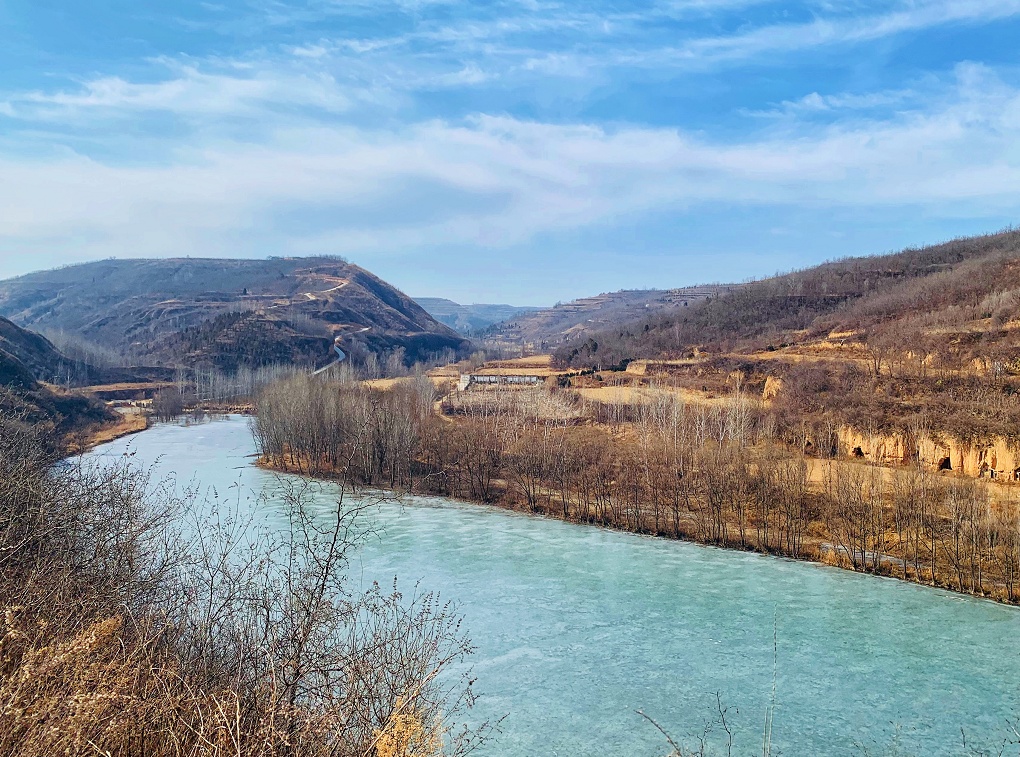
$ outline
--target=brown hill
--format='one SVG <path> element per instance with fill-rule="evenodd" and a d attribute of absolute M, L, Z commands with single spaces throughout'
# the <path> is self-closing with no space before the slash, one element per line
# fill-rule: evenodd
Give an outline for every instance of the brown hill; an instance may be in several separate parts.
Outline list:
<path fill-rule="evenodd" d="M 45 338 L 19 328 L 8 320 L 0 318 L 0 433 L 10 433 L 16 424 L 37 425 L 48 431 L 54 440 L 83 427 L 109 421 L 111 416 L 104 406 L 85 397 L 51 389 L 40 382 L 39 378 L 48 378 L 57 374 L 69 363 Z"/>
<path fill-rule="evenodd" d="M 561 348 L 556 359 L 562 365 L 628 370 L 624 376 L 641 385 L 662 385 L 721 396 L 759 397 L 769 405 L 778 429 L 789 442 L 829 454 L 841 449 L 867 459 L 907 461 L 936 456 L 955 470 L 1020 479 L 1020 411 L 1020 231 L 1011 230 L 888 255 L 845 259 L 755 283 L 692 308 L 682 317 L 648 319 L 594 334 Z"/>
<path fill-rule="evenodd" d="M 26 375 L 31 384 L 38 378 L 51 381 L 60 373 L 62 365 L 67 361 L 48 340 L 40 335 L 24 330 L 5 318 L 0 318 L 0 353 L 6 356 L 6 369 L 0 376 L 0 386 L 15 383 L 22 385 L 26 383 Z"/>
<path fill-rule="evenodd" d="M 283 361 L 317 366 L 330 361 L 334 338 L 352 354 L 403 349 L 409 361 L 447 350 L 461 350 L 466 341 L 430 316 L 410 298 L 363 269 L 339 259 L 321 257 L 256 260 L 188 259 L 152 260 L 108 260 L 27 275 L 0 283 L 0 313 L 20 324 L 46 333 L 59 332 L 120 353 L 125 360 L 164 364 L 213 365 L 223 368 Z"/>
<path fill-rule="evenodd" d="M 740 285 L 706 285 L 666 290 L 623 290 L 558 304 L 553 307 L 517 315 L 489 328 L 483 336 L 491 343 L 541 352 L 556 348 L 564 343 L 626 323 L 656 315 L 681 312 L 712 297 L 738 289 Z"/>
<path fill-rule="evenodd" d="M 1013 344 L 1003 324 L 1016 317 L 1020 280 L 1020 231 L 1013 230 L 885 255 L 849 258 L 741 286 L 681 312 L 664 313 L 631 321 L 619 320 L 605 328 L 594 330 L 556 352 L 560 362 L 575 365 L 615 364 L 626 358 L 684 357 L 697 348 L 712 353 L 755 350 L 797 344 L 837 332 L 852 332 L 854 339 L 877 338 L 879 333 L 897 333 L 900 345 L 936 339 L 944 348 L 951 342 L 981 343 L 981 352 Z"/>

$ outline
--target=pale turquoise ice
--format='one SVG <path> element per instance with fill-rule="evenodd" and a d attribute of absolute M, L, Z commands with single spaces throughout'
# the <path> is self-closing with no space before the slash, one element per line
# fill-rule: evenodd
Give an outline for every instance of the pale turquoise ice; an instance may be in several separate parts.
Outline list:
<path fill-rule="evenodd" d="M 481 752 L 486 755 L 618 755 L 622 757 L 665 754 L 665 741 L 634 712 L 641 708 L 678 737 L 698 733 L 715 712 L 715 691 L 729 708 L 739 755 L 760 754 L 760 731 L 773 680 L 773 622 L 777 619 L 779 645 L 774 755 L 887 754 L 898 730 L 901 755 L 965 754 L 960 736 L 997 749 L 1008 732 L 1008 722 L 1020 708 L 1020 610 L 900 582 L 790 561 L 608 531 L 435 499 L 382 505 L 371 515 L 382 531 L 360 551 L 353 580 L 368 585 L 375 579 L 387 586 L 395 574 L 409 591 L 416 582 L 457 602 L 477 651 L 473 662 L 481 694 L 477 718 L 508 714 L 498 738 Z M 95 455 L 117 457 L 130 450 L 135 462 L 234 497 L 234 484 L 252 501 L 265 492 L 271 519 L 276 476 L 251 467 L 252 441 L 244 418 L 189 427 L 163 426 L 101 448 Z"/>

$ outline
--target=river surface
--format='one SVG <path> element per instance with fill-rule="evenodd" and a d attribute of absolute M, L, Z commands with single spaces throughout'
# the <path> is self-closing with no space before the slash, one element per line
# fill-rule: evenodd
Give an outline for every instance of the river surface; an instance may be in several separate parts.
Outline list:
<path fill-rule="evenodd" d="M 483 755 L 652 757 L 669 752 L 664 737 L 634 711 L 644 710 L 676 738 L 691 743 L 715 714 L 718 691 L 735 734 L 737 755 L 761 754 L 761 730 L 775 681 L 773 755 L 888 754 L 932 755 L 963 754 L 961 728 L 970 742 L 999 747 L 1020 704 L 1020 610 L 950 593 L 815 565 L 603 530 L 438 499 L 413 499 L 404 504 L 382 503 L 368 516 L 381 531 L 360 550 L 351 579 L 367 587 L 373 580 L 438 591 L 456 603 L 478 652 L 472 658 L 479 692 L 478 719 L 505 717 L 499 736 L 480 751 Z M 272 522 L 279 512 L 279 477 L 252 466 L 253 444 L 246 419 L 234 418 L 187 427 L 167 424 L 97 449 L 96 458 L 133 454 L 132 460 L 164 476 L 249 503 Z"/>

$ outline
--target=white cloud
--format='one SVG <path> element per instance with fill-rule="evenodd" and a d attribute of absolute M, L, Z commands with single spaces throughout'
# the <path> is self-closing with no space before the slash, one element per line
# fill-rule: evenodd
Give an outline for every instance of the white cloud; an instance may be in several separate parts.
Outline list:
<path fill-rule="evenodd" d="M 786 125 L 783 130 L 726 144 L 668 129 L 539 123 L 484 115 L 457 122 L 434 120 L 385 130 L 307 123 L 278 126 L 260 143 L 211 140 L 183 151 L 171 165 L 115 165 L 79 156 L 50 159 L 0 158 L 0 249 L 27 252 L 64 246 L 80 257 L 265 252 L 403 252 L 452 245 L 499 246 L 525 243 L 544 233 L 631 221 L 649 212 L 685 213 L 704 204 L 880 208 L 890 206 L 971 218 L 1020 211 L 1020 94 L 980 67 L 966 66 L 930 110 L 837 126 Z"/>
<path fill-rule="evenodd" d="M 301 58 L 320 59 L 325 57 L 329 54 L 329 50 L 328 46 L 321 44 L 302 46 L 293 48 L 292 53 L 296 56 Z"/>
<path fill-rule="evenodd" d="M 746 59 L 773 53 L 787 53 L 824 46 L 861 43 L 913 31 L 955 23 L 986 23 L 1020 14 L 1020 0 L 924 0 L 902 4 L 890 11 L 881 14 L 822 17 L 803 23 L 789 23 L 757 27 L 743 33 L 695 39 L 673 48 L 632 55 L 634 62 L 691 63 L 707 64 Z"/>
<path fill-rule="evenodd" d="M 351 104 L 332 77 L 322 72 L 272 70 L 268 66 L 234 63 L 221 66 L 221 70 L 210 73 L 197 63 L 185 63 L 164 59 L 157 62 L 171 76 L 150 82 L 131 82 L 116 76 L 102 77 L 86 81 L 73 91 L 43 92 L 39 91 L 9 95 L 0 107 L 9 116 L 27 119 L 52 117 L 65 118 L 75 113 L 88 111 L 93 114 L 132 117 L 143 111 L 162 111 L 179 115 L 222 115 L 241 116 L 264 112 L 269 107 L 304 106 L 337 113 L 347 110 Z"/>
<path fill-rule="evenodd" d="M 899 89 L 864 93 L 849 93 L 823 94 L 812 92 L 796 100 L 783 101 L 775 107 L 762 110 L 740 109 L 741 115 L 759 118 L 794 118 L 813 115 L 823 115 L 842 116 L 847 113 L 899 107 L 916 106 L 924 96 L 917 89 Z"/>
<path fill-rule="evenodd" d="M 746 21 L 731 33 L 706 35 L 706 31 L 729 23 L 698 23 L 750 7 L 771 4 L 772 0 L 659 0 L 633 10 L 620 10 L 619 6 L 545 4 L 539 10 L 512 2 L 489 14 L 465 14 L 458 18 L 419 18 L 405 3 L 399 6 L 414 19 L 412 29 L 399 34 L 335 40 L 326 47 L 341 60 L 365 56 L 403 70 L 409 86 L 428 79 L 419 73 L 423 52 L 432 65 L 442 64 L 458 68 L 483 58 L 506 72 L 520 71 L 574 79 L 594 71 L 634 68 L 655 70 L 705 70 L 773 56 L 832 46 L 857 45 L 899 35 L 954 24 L 983 25 L 1020 15 L 1020 0 L 901 0 L 891 3 L 862 2 L 849 9 L 846 3 L 808 2 L 813 20 L 764 24 Z"/>
<path fill-rule="evenodd" d="M 769 0 L 657 0 L 636 12 L 598 6 L 582 9 L 555 3 L 508 2 L 499 13 L 432 18 L 401 34 L 361 38 L 327 39 L 286 47 L 286 58 L 263 50 L 244 60 L 156 59 L 156 75 L 150 81 L 130 81 L 118 76 L 103 76 L 60 90 L 0 94 L 0 116 L 32 120 L 75 118 L 82 110 L 130 117 L 142 111 L 161 111 L 181 118 L 206 116 L 263 117 L 273 109 L 310 107 L 339 115 L 365 105 L 403 107 L 413 91 L 473 87 L 490 82 L 528 81 L 547 88 L 555 79 L 575 88 L 584 80 L 599 81 L 592 73 L 627 76 L 626 68 L 648 69 L 659 76 L 669 71 L 699 70 L 828 45 L 854 44 L 952 23 L 986 23 L 1020 14 L 1020 0 L 901 0 L 882 13 L 847 15 L 845 7 L 825 8 L 813 21 L 764 25 L 743 24 L 735 33 L 717 36 L 697 36 L 704 25 L 675 25 L 676 34 L 657 35 L 653 32 L 664 19 L 675 21 L 695 12 L 710 14 Z M 878 97 L 897 97 L 897 93 L 847 95 L 843 101 L 816 92 L 754 115 L 775 116 L 798 111 L 856 109 L 895 104 L 874 100 Z M 374 4 L 324 1 L 298 9 L 276 2 L 264 3 L 265 14 L 370 14 L 379 10 Z M 394 8 L 412 17 L 447 1 L 396 0 Z"/>

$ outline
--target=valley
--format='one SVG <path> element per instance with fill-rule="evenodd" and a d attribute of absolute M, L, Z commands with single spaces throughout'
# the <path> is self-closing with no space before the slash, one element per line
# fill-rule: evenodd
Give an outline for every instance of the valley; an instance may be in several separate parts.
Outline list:
<path fill-rule="evenodd" d="M 455 0 L 201 0 L 167 3 L 0 1 L 0 705 L 0 757 L 1020 757 L 1020 65 L 1020 0 L 467 2 Z"/>
<path fill-rule="evenodd" d="M 464 336 L 475 336 L 496 324 L 511 320 L 518 316 L 532 313 L 542 309 L 533 307 L 523 307 L 501 304 L 481 304 L 463 305 L 443 298 L 433 297 L 416 297 L 415 301 L 435 318 Z"/>
<path fill-rule="evenodd" d="M 525 557 L 549 561 L 579 538 L 573 570 L 582 570 L 591 538 L 616 549 L 643 535 L 627 559 L 687 571 L 672 550 L 701 565 L 705 546 L 727 550 L 707 561 L 724 594 L 761 569 L 773 589 L 789 561 L 839 568 L 831 586 L 803 563 L 776 608 L 775 624 L 801 649 L 806 642 L 792 627 L 796 604 L 809 594 L 812 611 L 846 613 L 829 591 L 883 592 L 882 583 L 842 584 L 856 574 L 897 578 L 900 587 L 890 606 L 915 601 L 922 616 L 941 601 L 940 589 L 1012 606 L 1020 603 L 1020 236 L 1009 231 L 885 256 L 849 259 L 738 286 L 607 295 L 545 310 L 521 312 L 467 340 L 361 268 L 325 260 L 256 261 L 136 262 L 159 273 L 245 268 L 240 295 L 195 284 L 130 281 L 102 308 L 80 302 L 58 272 L 0 284 L 5 311 L 41 327 L 59 325 L 53 341 L 0 318 L 0 364 L 6 387 L 0 395 L 0 429 L 10 444 L 42 433 L 57 452 L 133 457 L 132 448 L 178 450 L 177 467 L 222 466 L 229 458 L 200 446 L 219 440 L 249 456 L 236 468 L 257 479 L 262 500 L 285 509 L 290 495 L 272 488 L 270 479 L 367 493 L 410 509 L 413 524 L 403 537 L 419 547 L 428 533 L 438 549 L 478 556 L 475 542 L 488 539 L 490 561 L 521 558 L 511 540 L 494 549 L 491 528 L 534 542 L 563 534 L 550 551 Z M 493 642 L 502 619 L 480 609 L 493 600 L 481 587 L 466 589 L 463 576 L 454 579 L 484 635 L 484 665 L 520 650 Z M 509 677 L 504 694 L 526 723 L 501 742 L 512 753 L 529 754 L 536 748 L 520 728 L 547 728 L 548 703 L 533 710 L 508 692 L 520 683 Z M 835 748 L 841 735 L 822 726 L 811 702 L 799 700 L 788 716 L 814 729 L 817 749 Z M 909 697 L 895 701 L 899 720 L 947 738 Z M 466 566 L 411 562 L 383 551 L 377 559 L 434 576 Z M 655 732 L 636 737 L 633 725 L 618 725 L 612 738 L 654 750 Z M 882 749 L 892 737 L 862 711 L 856 723 Z M 540 698 L 561 696 L 541 666 L 528 669 Z M 628 613 L 617 621 L 630 635 L 667 632 Z M 748 627 L 710 621 L 738 636 L 763 630 L 760 617 Z M 599 562 L 588 574 L 612 582 L 622 570 Z M 716 595 L 699 610 L 698 623 L 723 606 Z M 915 686 L 917 671 L 908 671 L 888 685 Z M 817 671 L 790 661 L 803 680 L 819 680 Z M 900 643 L 919 643 L 925 632 L 914 626 Z M 454 545 L 447 536 L 464 532 L 478 517 L 477 529 Z M 631 659 L 627 675 L 655 673 Z M 685 593 L 673 583 L 659 590 L 674 598 Z M 730 694 L 745 710 L 762 703 Z M 627 687 L 609 676 L 604 684 L 617 693 Z M 198 439 L 200 462 L 192 460 L 190 439 Z M 517 527 L 513 515 L 542 516 Z M 737 743 L 754 743 L 758 733 L 744 732 Z M 747 611 L 739 603 L 725 611 L 736 617 Z M 571 731 L 570 743 L 586 743 L 582 733 Z M 85 311 L 72 334 L 74 308 Z M 542 654 L 557 641 L 542 635 Z M 699 706 L 691 692 L 686 717 Z M 694 568 L 690 580 L 711 583 Z M 145 313 L 136 330 L 126 324 Z"/>

